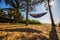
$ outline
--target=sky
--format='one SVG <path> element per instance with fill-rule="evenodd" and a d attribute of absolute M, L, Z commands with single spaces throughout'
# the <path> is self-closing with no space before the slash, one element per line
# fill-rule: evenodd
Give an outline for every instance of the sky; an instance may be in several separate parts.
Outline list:
<path fill-rule="evenodd" d="M 55 23 L 59 23 L 60 19 L 60 0 L 55 0 L 52 2 L 52 6 L 53 5 L 51 9 L 52 9 L 53 18 Z M 29 19 L 34 20 L 32 19 L 40 21 L 42 23 L 51 23 L 50 15 L 48 11 L 48 13 L 42 17 L 38 18 L 34 18 L 29 15 Z M 44 4 L 40 5 L 39 4 L 36 8 L 35 6 L 36 11 L 29 12 L 29 14 L 37 13 L 38 14 L 39 13 L 46 12 L 46 10 L 44 6 Z M 5 5 L 3 0 L 2 1 L 2 3 L 0 3 L 0 8 L 9 8 L 11 6 L 7 5 L 8 6 Z M 25 19 L 26 15 L 26 12 L 21 12 Z"/>

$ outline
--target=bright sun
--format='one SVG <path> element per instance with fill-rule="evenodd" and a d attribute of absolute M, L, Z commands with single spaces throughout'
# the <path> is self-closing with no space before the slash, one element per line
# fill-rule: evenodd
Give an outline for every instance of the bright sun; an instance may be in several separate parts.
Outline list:
<path fill-rule="evenodd" d="M 49 3 L 52 5 L 54 5 L 54 2 Z"/>
<path fill-rule="evenodd" d="M 54 1 L 50 2 L 50 5 L 53 6 L 54 6 Z"/>

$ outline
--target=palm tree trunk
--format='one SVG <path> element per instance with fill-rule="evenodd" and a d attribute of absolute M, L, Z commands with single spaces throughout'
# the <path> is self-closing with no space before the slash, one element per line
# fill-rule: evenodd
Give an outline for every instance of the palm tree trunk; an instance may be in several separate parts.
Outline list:
<path fill-rule="evenodd" d="M 14 18 L 14 22 L 18 22 L 18 16 L 19 10 L 15 8 L 14 9 L 15 13 Z"/>
<path fill-rule="evenodd" d="M 26 15 L 26 27 L 29 23 L 28 22 L 28 0 L 27 0 L 27 4 Z"/>
<path fill-rule="evenodd" d="M 18 18 L 19 10 L 15 10 L 17 11 L 17 15 L 16 13 L 17 16 L 16 19 L 18 23 Z"/>
<path fill-rule="evenodd" d="M 53 18 L 52 11 L 51 10 L 50 3 L 49 5 L 50 0 L 47 0 L 48 4 L 49 11 L 51 20 L 51 25 L 54 26 L 55 26 L 55 24 Z"/>

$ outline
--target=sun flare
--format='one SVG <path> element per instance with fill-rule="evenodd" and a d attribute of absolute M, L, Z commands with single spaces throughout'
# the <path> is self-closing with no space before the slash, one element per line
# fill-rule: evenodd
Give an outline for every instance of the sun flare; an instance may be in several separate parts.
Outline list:
<path fill-rule="evenodd" d="M 50 4 L 52 6 L 56 5 L 55 4 L 55 1 L 51 1 Z"/>

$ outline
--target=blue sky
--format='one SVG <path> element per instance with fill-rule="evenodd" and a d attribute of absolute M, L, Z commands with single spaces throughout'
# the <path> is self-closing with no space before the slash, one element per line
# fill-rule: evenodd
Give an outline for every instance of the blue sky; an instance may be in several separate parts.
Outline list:
<path fill-rule="evenodd" d="M 60 0 L 55 0 L 53 4 L 52 10 L 53 16 L 55 23 L 59 23 L 60 19 Z M 38 18 L 34 18 L 29 15 L 29 19 L 32 19 L 37 20 L 43 23 L 51 23 L 49 11 L 47 14 L 42 17 Z M 35 13 L 41 13 L 46 11 L 44 5 L 43 7 L 43 3 L 42 5 L 38 5 L 35 9 L 37 10 L 35 11 L 29 12 L 29 14 L 32 13 L 30 14 Z M 6 8 L 7 7 L 7 8 L 11 6 L 7 5 L 7 6 L 3 3 L 5 2 L 2 0 L 2 3 L 0 3 L 0 8 Z M 22 12 L 22 14 L 25 18 L 26 17 L 26 13 L 24 12 Z"/>

